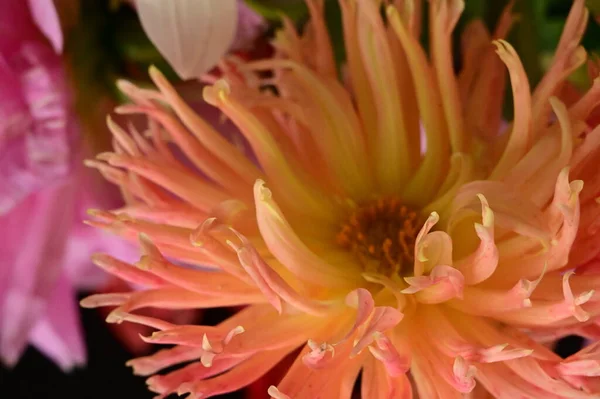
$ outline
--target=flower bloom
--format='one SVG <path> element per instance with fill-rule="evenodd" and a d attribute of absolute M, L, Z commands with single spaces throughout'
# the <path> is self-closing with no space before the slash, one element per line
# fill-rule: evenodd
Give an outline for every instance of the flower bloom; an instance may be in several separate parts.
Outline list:
<path fill-rule="evenodd" d="M 0 233 L 2 239 L 0 246 L 0 360 L 12 366 L 30 341 L 65 370 L 85 362 L 85 349 L 80 330 L 74 285 L 88 288 L 102 282 L 101 274 L 90 264 L 89 253 L 110 247 L 120 251 L 125 245 L 80 223 L 89 206 L 116 206 L 118 198 L 108 199 L 105 183 L 87 173 L 80 165 L 83 152 L 66 74 L 60 54 L 55 53 L 62 47 L 62 34 L 57 14 L 50 1 L 33 1 L 11 0 L 3 3 L 0 21 Z"/>
<path fill-rule="evenodd" d="M 274 57 L 246 63 L 232 57 L 222 63 L 222 78 L 204 90 L 204 97 L 235 123 L 252 149 L 252 160 L 191 110 L 156 68 L 149 71 L 158 91 L 120 84 L 133 103 L 116 109 L 121 114 L 146 114 L 148 131 L 127 130 L 110 121 L 115 150 L 88 162 L 123 190 L 128 205 L 113 211 L 94 210 L 92 224 L 140 243 L 144 256 L 133 266 L 105 253 L 94 256 L 94 263 L 127 281 L 147 287 L 141 291 L 92 296 L 81 302 L 85 307 L 116 306 L 106 321 L 139 323 L 157 329 L 145 342 L 176 345 L 130 362 L 136 374 L 149 376 L 148 387 L 162 399 L 174 392 L 204 398 L 237 390 L 255 381 L 289 355 L 296 357 L 283 379 L 267 391 L 272 398 L 350 398 L 358 375 L 362 398 L 591 398 L 600 395 L 600 354 L 597 343 L 563 360 L 544 345 L 570 333 L 599 339 L 598 214 L 600 129 L 586 121 L 600 101 L 600 79 L 585 93 L 566 106 L 558 97 L 568 75 L 586 61 L 586 51 L 578 45 L 589 17 L 583 0 L 575 0 L 550 69 L 533 92 L 515 50 L 504 39 L 513 21 L 509 6 L 492 34 L 477 20 L 464 32 L 462 70 L 454 74 L 450 36 L 464 5 L 461 0 L 430 1 L 430 57 L 419 44 L 421 1 L 390 1 L 382 17 L 379 0 L 340 0 L 347 58 L 343 78 L 339 80 L 319 0 L 308 0 L 311 20 L 301 36 L 287 20 L 276 37 Z M 178 325 L 135 313 L 143 307 L 178 309 L 246 306 L 239 312 L 216 326 Z M 507 69 L 514 98 L 514 120 L 506 126 L 500 114 Z M 160 376 L 159 370 L 192 361 L 179 369 Z M 593 79 L 598 76 L 598 65 L 589 65 Z"/>

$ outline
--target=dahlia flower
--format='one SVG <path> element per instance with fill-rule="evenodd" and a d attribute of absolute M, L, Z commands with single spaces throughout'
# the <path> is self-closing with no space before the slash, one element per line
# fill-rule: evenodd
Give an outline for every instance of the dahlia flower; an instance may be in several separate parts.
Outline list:
<path fill-rule="evenodd" d="M 79 323 L 75 287 L 88 288 L 103 282 L 104 276 L 91 266 L 89 254 L 110 248 L 122 253 L 128 246 L 105 234 L 81 224 L 86 209 L 92 206 L 116 206 L 119 202 L 118 197 L 111 198 L 104 182 L 80 166 L 84 150 L 74 112 L 68 80 L 59 51 L 62 47 L 62 33 L 57 13 L 50 0 L 33 1 L 11 0 L 3 3 L 0 18 L 0 233 L 2 239 L 0 246 L 0 360 L 7 365 L 14 365 L 30 342 L 66 370 L 85 362 L 85 349 Z"/>
<path fill-rule="evenodd" d="M 450 37 L 465 4 L 460 0 L 431 0 L 429 4 L 429 55 L 420 46 L 422 5 L 420 1 L 340 0 L 347 58 L 340 75 L 334 62 L 320 0 L 306 0 L 312 16 L 301 35 L 288 20 L 274 40 L 274 57 L 247 63 L 231 57 L 221 62 L 221 77 L 204 90 L 204 98 L 236 124 L 253 151 L 247 155 L 212 128 L 184 102 L 160 72 L 152 67 L 149 73 L 158 90 L 141 89 L 124 82 L 119 85 L 133 102 L 117 109 L 120 114 L 146 114 L 149 127 L 144 133 L 108 122 L 114 136 L 114 150 L 87 162 L 123 190 L 128 205 L 112 211 L 91 210 L 92 224 L 140 243 L 143 254 L 139 262 L 130 265 L 106 253 L 93 256 L 97 265 L 145 290 L 92 296 L 81 302 L 84 307 L 116 306 L 106 321 L 140 323 L 158 330 L 143 341 L 174 346 L 128 362 L 137 375 L 149 376 L 148 386 L 160 399 L 177 392 L 201 399 L 244 388 L 289 357 L 295 358 L 281 381 L 267 390 L 271 398 L 350 398 L 359 375 L 362 398 L 597 398 L 600 394 L 600 354 L 597 342 L 564 360 L 547 348 L 556 338 L 575 333 L 596 341 L 600 336 L 598 244 L 600 129 L 587 120 L 600 101 L 599 65 L 589 64 L 594 86 L 567 105 L 559 97 L 569 75 L 586 61 L 586 51 L 578 45 L 589 17 L 583 0 L 575 0 L 550 68 L 533 92 L 515 49 L 504 39 L 514 19 L 509 6 L 491 33 L 477 20 L 463 32 L 461 72 L 454 72 Z M 135 313 L 145 307 L 180 309 L 243 306 L 242 310 L 216 326 L 178 325 Z M 507 69 L 514 100 L 514 121 L 503 121 L 501 110 Z M 158 371 L 177 365 L 181 367 L 161 375 Z"/>

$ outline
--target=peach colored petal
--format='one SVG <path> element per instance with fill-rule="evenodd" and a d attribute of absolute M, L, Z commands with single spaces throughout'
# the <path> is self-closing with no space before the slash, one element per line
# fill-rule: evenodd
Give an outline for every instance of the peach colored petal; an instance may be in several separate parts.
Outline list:
<path fill-rule="evenodd" d="M 451 207 L 451 204 L 460 188 L 467 183 L 475 179 L 478 172 L 475 168 L 474 159 L 467 154 L 455 153 L 450 157 L 450 169 L 443 184 L 439 190 L 435 200 L 423 207 L 423 211 L 426 213 L 437 211 L 444 215 L 446 210 Z"/>
<path fill-rule="evenodd" d="M 236 251 L 242 265 L 251 277 L 257 286 L 269 300 L 279 313 L 283 312 L 282 304 L 281 300 L 295 308 L 308 314 L 322 316 L 324 316 L 333 309 L 325 303 L 320 303 L 304 296 L 295 290 L 277 273 L 262 259 L 256 250 L 245 237 L 236 232 L 242 243 L 241 247 L 231 243 L 230 244 Z"/>
<path fill-rule="evenodd" d="M 300 278 L 312 284 L 321 284 L 333 287 L 351 287 L 355 282 L 351 280 L 356 274 L 347 271 L 351 267 L 358 273 L 358 263 L 353 261 L 348 256 L 348 262 L 341 266 L 329 264 L 312 252 L 295 233 L 285 218 L 277 204 L 273 199 L 271 191 L 265 187 L 265 182 L 258 180 L 255 185 L 254 190 L 258 225 L 267 246 L 276 258 L 293 273 Z"/>
<path fill-rule="evenodd" d="M 195 399 L 204 398 L 235 391 L 249 384 L 257 379 L 274 366 L 293 348 L 286 348 L 273 351 L 266 351 L 253 356 L 249 359 L 227 372 L 211 379 L 207 379 L 197 378 L 190 382 L 183 383 L 177 390 L 178 394 L 190 393 L 190 397 Z"/>
<path fill-rule="evenodd" d="M 282 393 L 278 388 L 274 386 L 270 386 L 268 390 L 268 394 L 270 395 L 271 399 L 291 399 L 290 396 L 287 395 Z"/>
<path fill-rule="evenodd" d="M 395 379 L 390 378 L 386 373 L 384 368 L 374 359 L 369 359 L 364 362 L 361 387 L 361 396 L 365 398 L 383 399 L 384 398 L 393 398 L 398 399 L 403 398 L 407 398 L 410 391 L 410 383 L 409 383 L 401 378 Z"/>
<path fill-rule="evenodd" d="M 503 284 L 509 281 L 514 281 L 518 278 L 527 278 L 538 277 L 544 270 L 550 272 L 567 265 L 569 252 L 577 233 L 580 215 L 578 196 L 582 188 L 582 182 L 578 181 L 569 182 L 568 170 L 564 168 L 556 182 L 554 198 L 548 210 L 547 221 L 556 228 L 555 238 L 550 243 L 550 247 L 541 253 L 525 256 L 520 259 L 528 267 L 523 270 L 508 269 L 503 273 L 497 273 L 489 279 L 497 284 Z"/>
<path fill-rule="evenodd" d="M 148 389 L 161 395 L 156 398 L 164 399 L 173 392 L 176 392 L 179 387 L 185 383 L 189 383 L 195 380 L 200 380 L 216 376 L 236 366 L 246 360 L 244 357 L 235 359 L 217 360 L 209 367 L 197 362 L 194 363 L 165 375 L 155 375 L 147 379 L 146 382 Z M 186 347 L 192 354 L 194 349 Z M 187 360 L 195 360 L 193 357 Z"/>
<path fill-rule="evenodd" d="M 158 224 L 169 225 L 190 229 L 194 229 L 199 225 L 207 218 L 207 214 L 200 211 L 182 202 L 172 202 L 167 206 L 154 208 L 145 204 L 132 204 L 112 211 L 118 215 L 124 214 L 129 215 L 131 218 L 143 220 Z"/>
<path fill-rule="evenodd" d="M 127 156 L 117 154 L 110 156 L 107 160 L 110 165 L 115 167 L 124 168 L 142 176 L 172 192 L 196 207 L 201 210 L 208 211 L 217 204 L 230 198 L 226 193 L 207 184 L 185 169 L 176 168 L 166 163 L 150 162 L 146 159 L 142 158 L 134 158 Z M 202 191 L 204 195 L 200 198 L 195 194 Z"/>
<path fill-rule="evenodd" d="M 499 253 L 494 241 L 494 213 L 490 208 L 486 198 L 481 193 L 478 197 L 482 205 L 482 224 L 475 223 L 475 229 L 477 234 L 481 241 L 478 249 L 466 258 L 457 262 L 454 266 L 463 273 L 466 285 L 474 285 L 480 283 L 488 278 L 495 272 L 498 262 Z"/>
<path fill-rule="evenodd" d="M 358 40 L 357 23 L 357 17 L 358 7 L 355 1 L 340 1 L 339 3 L 341 8 L 345 47 L 347 55 L 347 67 L 352 78 L 348 85 L 352 87 L 352 92 L 357 102 L 357 108 L 360 115 L 361 119 L 365 121 L 365 126 L 375 126 L 377 118 L 376 104 L 374 100 L 374 94 L 368 79 L 366 70 L 367 66 L 365 62 L 362 58 Z"/>
<path fill-rule="evenodd" d="M 348 356 L 352 347 L 350 342 L 348 341 L 336 348 L 335 355 L 329 358 L 327 365 L 328 370 L 333 370 L 333 373 L 323 372 L 325 370 L 306 367 L 302 358 L 312 350 L 307 346 L 302 352 L 292 366 L 284 378 L 277 387 L 280 392 L 296 399 L 309 399 L 319 395 L 319 393 L 337 381 L 344 367 L 339 367 L 343 364 L 348 365 L 359 359 L 354 359 L 348 360 Z"/>
<path fill-rule="evenodd" d="M 599 343 L 597 342 L 592 344 L 569 357 L 556 366 L 558 371 L 563 375 L 584 376 L 591 376 L 595 377 L 600 375 L 600 360 L 598 350 Z"/>
<path fill-rule="evenodd" d="M 224 346 L 222 353 L 217 354 L 216 359 L 249 355 L 263 351 L 270 350 L 276 350 L 281 348 L 293 346 L 297 347 L 307 340 L 311 335 L 323 329 L 318 320 L 307 316 L 302 315 L 300 316 L 292 316 L 283 320 L 278 320 L 278 318 L 273 316 L 264 318 L 254 325 L 249 325 L 243 334 L 232 339 L 230 343 Z M 315 327 L 314 331 L 307 331 L 300 328 L 308 323 L 313 323 Z M 269 332 L 265 331 L 265 325 L 270 325 Z"/>
<path fill-rule="evenodd" d="M 140 240 L 146 253 L 138 263 L 137 266 L 171 283 L 198 293 L 205 294 L 220 295 L 226 293 L 231 295 L 256 293 L 257 289 L 240 281 L 233 276 L 220 272 L 205 271 L 193 268 L 188 268 L 172 264 L 166 260 L 148 238 L 142 235 Z"/>
<path fill-rule="evenodd" d="M 465 6 L 464 0 L 436 0 L 431 3 L 430 12 L 430 19 L 432 23 L 432 55 L 445 116 L 453 152 L 467 152 L 469 148 L 469 137 L 465 134 L 464 121 L 462 115 L 462 106 L 459 95 L 457 82 L 453 68 L 451 35 Z"/>
<path fill-rule="evenodd" d="M 337 82 L 317 75 L 300 64 L 289 61 L 256 61 L 251 64 L 251 68 L 259 70 L 270 68 L 286 73 L 286 80 L 281 79 L 282 89 L 287 90 L 298 105 L 302 106 L 301 112 L 302 118 L 294 117 L 298 122 L 302 122 L 309 128 L 305 133 L 311 135 L 318 151 L 334 177 L 335 184 L 340 185 L 347 194 L 357 199 L 363 198 L 372 186 L 370 166 L 367 162 L 363 129 L 353 108 L 351 100 Z M 312 158 L 309 162 L 314 162 L 314 153 Z M 290 87 L 283 86 L 285 81 Z"/>
<path fill-rule="evenodd" d="M 537 86 L 533 95 L 534 107 L 533 113 L 536 123 L 542 122 L 547 116 L 548 108 L 547 99 L 555 93 L 570 73 L 585 61 L 585 50 L 578 46 L 587 25 L 589 12 L 585 6 L 584 0 L 576 0 L 571 8 L 554 57 L 551 65 L 548 71 Z"/>
<path fill-rule="evenodd" d="M 372 345 L 368 347 L 374 358 L 382 362 L 388 375 L 395 378 L 404 375 L 410 368 L 410 363 L 409 359 L 402 358 L 390 340 L 384 334 L 378 333 L 375 339 L 376 345 Z"/>
<path fill-rule="evenodd" d="M 425 222 L 423 226 L 419 232 L 415 241 L 414 257 L 415 261 L 414 266 L 414 275 L 418 277 L 423 275 L 425 271 L 425 267 L 422 261 L 420 261 L 419 250 L 425 237 L 433 227 L 439 220 L 439 215 L 434 210 L 429 216 Z"/>
<path fill-rule="evenodd" d="M 128 313 L 146 307 L 153 307 L 165 309 L 198 309 L 218 307 L 238 306 L 243 304 L 264 303 L 264 299 L 261 295 L 253 294 L 245 296 L 240 294 L 233 296 L 224 295 L 218 296 L 204 295 L 192 292 L 181 291 L 177 296 L 178 287 L 167 287 L 151 290 L 147 290 L 134 293 L 123 303 L 109 315 L 108 319 L 112 321 L 118 322 L 121 312 Z"/>
<path fill-rule="evenodd" d="M 370 345 L 375 341 L 380 340 L 385 349 L 389 352 L 393 351 L 393 345 L 390 344 L 389 341 L 382 337 L 382 333 L 396 326 L 403 319 L 404 315 L 394 308 L 381 306 L 374 308 L 369 321 L 363 333 L 358 336 L 358 340 L 354 344 L 351 354 L 351 356 L 355 356 L 365 348 Z M 391 355 L 396 357 L 396 353 Z M 379 348 L 379 350 L 383 350 L 383 348 Z"/>
<path fill-rule="evenodd" d="M 362 275 L 365 280 L 369 282 L 378 284 L 382 285 L 385 289 L 392 293 L 396 300 L 397 306 L 397 310 L 402 311 L 408 303 L 406 296 L 401 293 L 402 289 L 404 285 L 400 281 L 395 281 L 388 277 L 383 275 L 370 273 L 363 273 Z"/>
<path fill-rule="evenodd" d="M 463 292 L 463 296 L 462 300 L 453 300 L 450 305 L 467 313 L 478 315 L 492 315 L 509 311 L 522 309 L 532 306 L 531 295 L 543 277 L 541 276 L 535 281 L 530 281 L 522 278 L 515 286 L 508 290 L 488 289 L 476 287 L 466 287 Z"/>
<path fill-rule="evenodd" d="M 162 369 L 169 367 L 178 363 L 193 360 L 199 357 L 202 351 L 201 348 L 196 349 L 185 346 L 175 346 L 174 348 L 162 349 L 151 355 L 141 357 L 130 360 L 125 364 L 133 369 L 134 374 L 142 376 L 146 376 L 151 375 Z"/>
<path fill-rule="evenodd" d="M 472 39 L 475 43 L 470 46 L 476 47 L 469 55 L 465 49 L 465 61 L 458 82 L 462 85 L 461 92 L 466 104 L 465 114 L 469 116 L 466 120 L 467 125 L 477 137 L 481 138 L 485 142 L 495 139 L 502 131 L 502 106 L 505 95 L 506 73 L 504 64 L 494 51 L 495 47 L 489 43 L 493 39 L 505 39 L 516 19 L 512 12 L 514 1 L 509 1 L 498 21 L 495 31 L 491 35 L 486 29 L 482 22 L 475 20 L 471 29 L 465 28 L 462 35 L 465 48 Z M 492 151 L 488 155 L 495 159 L 499 155 Z"/>
<path fill-rule="evenodd" d="M 435 304 L 445 302 L 453 298 L 463 298 L 464 278 L 461 272 L 451 266 L 445 265 L 439 265 L 434 267 L 428 276 L 412 277 L 405 277 L 405 281 L 411 286 L 401 291 L 407 294 L 416 294 L 416 299 L 420 302 L 428 304 Z"/>
<path fill-rule="evenodd" d="M 366 323 L 375 308 L 375 303 L 372 295 L 367 289 L 360 288 L 351 292 L 346 296 L 345 303 L 351 307 L 357 309 L 356 321 L 351 329 L 346 336 L 346 338 L 351 336 L 361 326 Z"/>
<path fill-rule="evenodd" d="M 414 263 L 419 263 L 422 268 L 424 273 L 429 273 L 438 265 L 452 265 L 452 239 L 446 232 L 438 231 L 427 233 L 419 242 L 415 244 L 415 249 L 417 252 L 417 258 Z"/>
<path fill-rule="evenodd" d="M 441 182 L 443 175 L 442 171 L 446 166 L 444 162 L 446 158 L 442 155 L 447 151 L 449 144 L 445 133 L 447 128 L 444 123 L 443 110 L 438 101 L 434 100 L 439 94 L 438 89 L 431 78 L 432 71 L 427 63 L 425 55 L 423 51 L 415 38 L 409 35 L 395 8 L 389 7 L 387 13 L 391 25 L 402 43 L 412 73 L 422 120 L 426 134 L 428 150 L 422 163 L 416 174 L 412 178 L 403 195 L 411 202 L 427 199 L 432 195 L 437 185 Z"/>
<path fill-rule="evenodd" d="M 307 213 L 326 220 L 336 213 L 329 200 L 303 177 L 287 160 L 279 148 L 267 126 L 254 115 L 246 110 L 231 94 L 231 89 L 225 81 L 220 81 L 212 87 L 205 87 L 204 92 L 205 100 L 213 105 L 218 106 L 240 129 L 250 144 L 266 173 L 267 177 L 275 183 L 280 183 L 287 188 L 279 193 L 288 205 L 294 207 L 301 213 Z M 303 207 L 298 208 L 301 202 Z"/>
<path fill-rule="evenodd" d="M 372 128 L 378 132 L 372 136 L 371 146 L 375 163 L 374 167 L 376 178 L 385 193 L 394 193 L 408 180 L 410 168 L 410 156 L 407 152 L 407 132 L 404 120 L 400 97 L 393 67 L 393 60 L 389 45 L 386 39 L 386 32 L 376 4 L 370 1 L 357 1 L 357 40 L 366 76 L 377 96 L 374 97 L 376 109 L 377 121 Z"/>
<path fill-rule="evenodd" d="M 182 123 L 166 112 L 157 107 L 140 107 L 136 109 L 130 107 L 127 112 L 132 112 L 136 110 L 141 113 L 145 113 L 150 118 L 160 123 L 170 137 L 182 150 L 187 158 L 201 171 L 232 194 L 241 198 L 249 196 L 249 186 L 231 169 L 199 143 L 187 130 Z"/>
<path fill-rule="evenodd" d="M 311 22 L 311 28 L 314 33 L 314 37 L 316 48 L 316 53 L 315 68 L 320 74 L 324 75 L 335 76 L 336 72 L 336 67 L 330 40 L 329 40 L 327 28 L 323 10 L 324 5 L 322 1 L 314 0 L 308 0 L 306 3 L 310 12 Z"/>
<path fill-rule="evenodd" d="M 475 381 L 474 377 L 476 374 L 476 367 L 466 361 L 462 357 L 458 356 L 454 361 L 453 370 L 456 386 L 459 392 L 466 393 L 471 392 L 475 386 Z"/>
<path fill-rule="evenodd" d="M 549 224 L 540 208 L 512 187 L 504 183 L 487 181 L 475 181 L 462 187 L 458 193 L 453 205 L 456 214 L 451 217 L 448 223 L 448 230 L 452 231 L 454 225 L 458 223 L 464 215 L 456 211 L 466 208 L 468 209 L 475 204 L 479 194 L 483 195 L 489 203 L 489 207 L 494 211 L 494 225 L 537 240 L 537 245 L 541 241 L 549 242 L 551 237 Z M 496 244 L 500 252 L 500 256 L 509 254 L 503 253 L 503 242 L 496 238 Z"/>
<path fill-rule="evenodd" d="M 487 365 L 480 365 L 478 368 L 478 381 L 491 393 L 492 397 L 502 397 L 504 394 L 507 398 L 527 395 L 524 397 L 542 397 L 552 399 L 558 399 L 563 397 L 556 395 L 541 389 L 527 382 L 519 375 L 502 364 Z M 511 384 L 506 384 L 506 381 L 511 381 Z"/>
<path fill-rule="evenodd" d="M 502 156 L 491 175 L 490 179 L 498 179 L 504 176 L 509 168 L 522 158 L 530 147 L 532 142 L 531 98 L 528 80 L 522 65 L 513 47 L 504 40 L 499 40 L 494 42 L 497 53 L 505 64 L 511 77 L 511 84 L 513 92 L 515 116 L 510 137 Z"/>
<path fill-rule="evenodd" d="M 554 189 L 553 182 L 562 169 L 567 167 L 572 154 L 573 144 L 573 137 L 577 136 L 570 120 L 565 105 L 552 96 L 550 103 L 559 123 L 555 123 L 546 136 L 538 141 L 527 155 L 516 165 L 512 169 L 505 178 L 506 182 L 519 188 L 522 193 L 530 198 L 535 204 L 545 204 L 551 197 Z"/>
<path fill-rule="evenodd" d="M 228 234 L 227 228 L 223 221 L 218 220 L 215 216 L 203 221 L 189 236 L 189 240 L 194 247 L 211 258 L 219 265 L 221 270 L 251 285 L 253 281 L 246 275 L 240 266 L 235 252 L 228 248 L 228 240 L 234 238 Z"/>
<path fill-rule="evenodd" d="M 133 265 L 120 261 L 106 254 L 93 254 L 92 259 L 93 263 L 106 271 L 130 283 L 143 285 L 152 288 L 156 288 L 168 285 L 166 281 L 157 276 L 139 269 Z"/>
<path fill-rule="evenodd" d="M 157 68 L 151 66 L 149 74 L 153 81 L 165 97 L 175 112 L 190 131 L 210 152 L 232 168 L 248 183 L 252 184 L 261 174 L 258 169 L 251 161 L 247 159 L 231 144 L 190 108 L 183 100 L 172 86 Z"/>

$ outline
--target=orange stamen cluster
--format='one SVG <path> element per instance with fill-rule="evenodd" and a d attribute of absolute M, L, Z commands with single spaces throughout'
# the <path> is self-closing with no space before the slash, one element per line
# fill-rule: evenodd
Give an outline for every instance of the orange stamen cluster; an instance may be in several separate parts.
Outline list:
<path fill-rule="evenodd" d="M 366 203 L 354 210 L 342 227 L 336 238 L 337 244 L 354 253 L 362 264 L 366 271 L 387 274 L 402 273 L 403 265 L 405 270 L 409 270 L 414 260 L 414 247 L 417 235 L 423 222 L 418 213 L 400 202 L 398 198 L 380 198 L 380 199 Z"/>

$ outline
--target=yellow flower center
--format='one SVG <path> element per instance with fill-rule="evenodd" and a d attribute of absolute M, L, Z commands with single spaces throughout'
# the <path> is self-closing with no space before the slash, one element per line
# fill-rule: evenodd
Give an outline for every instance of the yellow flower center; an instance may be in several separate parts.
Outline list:
<path fill-rule="evenodd" d="M 365 203 L 353 211 L 342 225 L 336 239 L 337 244 L 355 254 L 366 271 L 390 275 L 397 273 L 402 274 L 410 270 L 414 260 L 414 247 L 417 235 L 424 222 L 418 212 L 401 203 L 398 198 L 391 198 L 382 198 Z"/>

